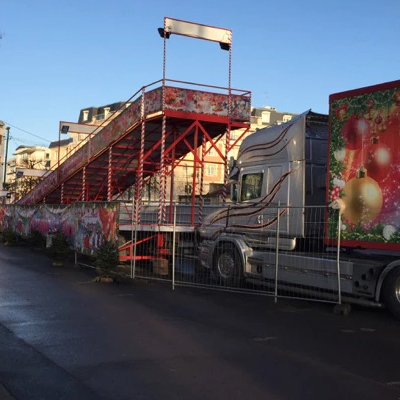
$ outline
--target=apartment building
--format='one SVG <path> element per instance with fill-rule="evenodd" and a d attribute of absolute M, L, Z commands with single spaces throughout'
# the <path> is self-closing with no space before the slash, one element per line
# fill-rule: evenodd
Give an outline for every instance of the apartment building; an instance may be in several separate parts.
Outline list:
<path fill-rule="evenodd" d="M 6 181 L 7 190 L 12 194 L 11 198 L 17 200 L 33 188 L 46 174 L 46 173 L 50 168 L 50 159 L 51 151 L 49 148 L 41 146 L 28 146 L 22 145 L 17 147 L 12 157 L 9 158 L 7 162 Z"/>
<path fill-rule="evenodd" d="M 128 107 L 132 103 L 126 102 L 116 102 L 105 106 L 95 107 L 90 107 L 81 109 L 79 114 L 78 123 L 84 124 L 95 125 L 102 125 L 105 121 L 110 122 L 114 118 L 120 114 L 124 109 Z"/>

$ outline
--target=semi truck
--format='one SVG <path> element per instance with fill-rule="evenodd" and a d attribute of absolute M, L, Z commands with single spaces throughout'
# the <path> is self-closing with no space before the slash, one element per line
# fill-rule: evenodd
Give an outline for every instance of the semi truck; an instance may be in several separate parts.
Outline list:
<path fill-rule="evenodd" d="M 400 80 L 334 94 L 329 97 L 329 115 L 318 114 L 309 110 L 283 124 L 259 130 L 245 138 L 241 145 L 235 165 L 231 171 L 230 178 L 234 203 L 207 216 L 198 230 L 200 239 L 198 258 L 201 266 L 229 286 L 248 280 L 264 286 L 278 281 L 280 290 L 317 292 L 320 298 L 332 298 L 332 293 L 338 293 L 340 302 L 380 306 L 386 306 L 395 317 L 400 317 Z"/>

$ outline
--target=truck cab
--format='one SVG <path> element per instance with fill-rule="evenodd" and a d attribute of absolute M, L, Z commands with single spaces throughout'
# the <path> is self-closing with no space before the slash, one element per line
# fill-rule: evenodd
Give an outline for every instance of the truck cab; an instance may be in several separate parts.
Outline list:
<path fill-rule="evenodd" d="M 280 249 L 294 250 L 296 246 L 296 238 L 304 237 L 310 227 L 305 224 L 304 207 L 310 205 L 324 205 L 326 201 L 326 177 L 328 120 L 328 116 L 307 111 L 287 123 L 260 130 L 249 136 L 242 142 L 236 163 L 230 175 L 238 195 L 235 203 L 208 216 L 200 228 L 199 233 L 203 239 L 213 239 L 221 233 L 238 234 L 254 246 L 276 246 L 276 218 L 280 211 Z"/>

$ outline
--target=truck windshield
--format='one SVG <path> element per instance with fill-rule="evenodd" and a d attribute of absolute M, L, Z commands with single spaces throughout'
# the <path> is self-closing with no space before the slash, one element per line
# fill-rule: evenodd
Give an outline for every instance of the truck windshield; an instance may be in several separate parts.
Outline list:
<path fill-rule="evenodd" d="M 261 197 L 263 177 L 263 173 L 251 173 L 242 176 L 241 195 L 241 201 L 252 200 Z"/>

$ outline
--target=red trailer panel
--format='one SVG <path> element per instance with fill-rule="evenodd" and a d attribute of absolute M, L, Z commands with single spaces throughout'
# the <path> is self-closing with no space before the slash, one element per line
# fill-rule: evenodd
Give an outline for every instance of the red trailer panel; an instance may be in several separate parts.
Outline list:
<path fill-rule="evenodd" d="M 330 95 L 330 119 L 328 179 L 328 201 L 331 202 L 339 198 L 343 200 L 345 207 L 342 217 L 342 233 L 341 245 L 348 247 L 357 247 L 379 249 L 400 250 L 400 85 L 400 80 Z M 329 237 L 334 240 L 337 236 L 337 225 L 331 211 Z"/>

